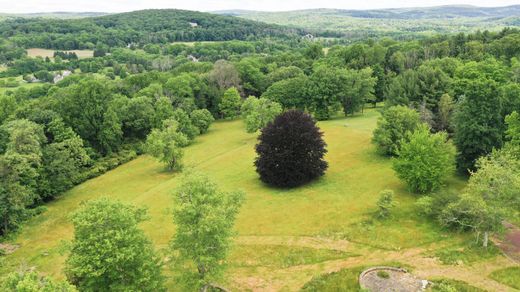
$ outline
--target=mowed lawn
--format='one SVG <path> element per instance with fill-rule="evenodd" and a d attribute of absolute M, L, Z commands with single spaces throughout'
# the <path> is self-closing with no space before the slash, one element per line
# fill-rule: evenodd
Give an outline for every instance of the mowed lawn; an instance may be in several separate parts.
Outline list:
<path fill-rule="evenodd" d="M 379 250 L 393 251 L 426 245 L 434 242 L 459 240 L 460 236 L 443 232 L 434 224 L 418 216 L 413 204 L 417 196 L 407 192 L 406 187 L 395 176 L 391 166 L 391 160 L 377 154 L 371 142 L 372 132 L 379 114 L 376 110 L 369 110 L 362 115 L 319 122 L 329 148 L 326 159 L 329 163 L 329 168 L 324 177 L 309 185 L 291 190 L 281 190 L 268 187 L 260 182 L 253 166 L 257 134 L 246 134 L 242 121 L 228 121 L 215 123 L 207 134 L 197 137 L 193 145 L 186 148 L 185 159 L 186 170 L 191 168 L 207 174 L 225 190 L 243 190 L 247 197 L 236 223 L 239 238 L 269 238 L 308 237 L 344 240 Z M 151 218 L 141 226 L 159 249 L 164 253 L 175 230 L 171 213 L 172 195 L 179 183 L 180 174 L 164 172 L 164 167 L 149 156 L 142 156 L 104 175 L 81 184 L 47 206 L 46 212 L 30 220 L 11 242 L 21 245 L 16 252 L 6 257 L 5 265 L 1 269 L 2 274 L 20 267 L 35 267 L 38 271 L 63 278 L 62 268 L 66 257 L 66 246 L 74 234 L 69 215 L 80 206 L 81 202 L 104 196 L 141 206 L 147 207 Z M 258 244 L 246 245 L 237 244 L 232 253 L 228 276 L 230 283 L 243 272 L 260 278 L 271 269 L 353 256 L 355 249 L 348 254 L 330 253 L 320 250 L 295 249 L 289 246 L 276 246 L 264 244 L 259 240 Z M 395 190 L 397 206 L 392 219 L 384 222 L 370 219 L 375 210 L 379 192 L 385 189 Z M 459 190 L 465 184 L 462 180 L 454 177 L 447 187 Z M 299 277 L 299 271 L 295 268 L 293 277 Z M 244 272 L 243 266 L 250 266 Z M 164 271 L 169 274 L 167 266 Z"/>

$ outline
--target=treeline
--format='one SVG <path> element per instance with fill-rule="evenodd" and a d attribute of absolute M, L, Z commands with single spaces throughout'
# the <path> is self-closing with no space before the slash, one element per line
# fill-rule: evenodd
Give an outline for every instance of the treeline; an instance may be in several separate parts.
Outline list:
<path fill-rule="evenodd" d="M 38 18 L 26 19 L 21 18 L 4 21 L 0 23 L 0 34 L 19 46 L 27 48 L 31 47 L 48 48 L 64 50 L 83 49 L 92 49 L 101 44 L 111 47 L 125 47 L 131 43 L 140 46 L 151 43 L 165 44 L 178 41 L 215 41 L 260 39 L 266 37 L 289 38 L 303 34 L 302 30 L 263 23 L 232 17 L 192 11 L 176 10 L 144 10 L 132 12 L 89 18 L 67 20 Z"/>

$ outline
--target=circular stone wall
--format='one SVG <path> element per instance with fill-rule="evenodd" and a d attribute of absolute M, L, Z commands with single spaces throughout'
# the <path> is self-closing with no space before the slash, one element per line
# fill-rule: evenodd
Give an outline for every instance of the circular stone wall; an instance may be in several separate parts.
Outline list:
<path fill-rule="evenodd" d="M 415 277 L 402 268 L 388 267 L 374 267 L 364 271 L 360 274 L 359 281 L 361 287 L 372 292 L 384 292 L 388 291 L 397 292 L 411 292 L 424 291 L 428 282 L 425 280 L 421 280 Z"/>

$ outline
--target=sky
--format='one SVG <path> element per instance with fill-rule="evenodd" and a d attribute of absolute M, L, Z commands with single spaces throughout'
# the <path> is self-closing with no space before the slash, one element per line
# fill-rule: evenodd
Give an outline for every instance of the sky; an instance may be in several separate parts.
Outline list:
<path fill-rule="evenodd" d="M 122 12 L 145 9 L 158 8 L 172 8 L 203 11 L 209 11 L 235 9 L 270 11 L 280 11 L 317 8 L 363 9 L 410 7 L 421 7 L 442 5 L 465 4 L 480 6 L 502 6 L 520 4 L 520 0 L 365 0 L 361 1 L 357 0 L 246 0 L 0 0 L 0 13 L 19 13 L 64 11 L 81 12 Z"/>

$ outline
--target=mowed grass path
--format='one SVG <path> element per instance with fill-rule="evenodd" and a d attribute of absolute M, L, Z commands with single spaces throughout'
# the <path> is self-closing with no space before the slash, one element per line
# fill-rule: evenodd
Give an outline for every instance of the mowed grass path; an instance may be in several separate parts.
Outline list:
<path fill-rule="evenodd" d="M 187 169 L 191 168 L 206 173 L 225 190 L 242 190 L 246 192 L 246 200 L 237 219 L 238 245 L 232 253 L 230 265 L 229 280 L 231 286 L 247 286 L 247 283 L 233 284 L 233 279 L 242 276 L 252 276 L 261 277 L 273 267 L 285 267 L 355 256 L 356 250 L 350 250 L 346 253 L 327 253 L 321 250 L 293 249 L 283 245 L 283 238 L 327 238 L 332 240 L 353 242 L 360 246 L 385 251 L 397 251 L 444 241 L 452 243 L 462 240 L 460 236 L 442 232 L 436 225 L 418 217 L 413 207 L 416 196 L 407 192 L 406 188 L 395 176 L 391 167 L 391 160 L 377 154 L 370 140 L 379 114 L 376 110 L 369 110 L 363 115 L 320 122 L 328 147 L 326 159 L 329 163 L 329 169 L 324 177 L 309 185 L 291 190 L 281 190 L 268 187 L 260 182 L 253 166 L 257 134 L 246 134 L 242 121 L 216 122 L 208 133 L 197 138 L 194 144 L 186 148 L 185 163 Z M 5 265 L 1 269 L 2 274 L 21 266 L 35 267 L 38 271 L 58 277 L 63 277 L 63 264 L 66 258 L 66 243 L 72 239 L 73 231 L 69 216 L 84 201 L 104 196 L 141 206 L 147 207 L 151 218 L 141 226 L 159 249 L 165 249 L 174 233 L 174 226 L 171 212 L 172 194 L 179 183 L 180 174 L 165 172 L 163 166 L 150 157 L 142 156 L 104 175 L 79 185 L 49 205 L 46 212 L 30 220 L 12 242 L 21 245 L 17 251 L 6 257 Z M 398 203 L 392 219 L 385 222 L 371 220 L 371 215 L 375 210 L 379 192 L 385 189 L 394 189 Z M 461 179 L 453 178 L 447 187 L 459 189 L 465 184 Z M 294 278 L 310 276 L 294 270 Z M 242 244 L 240 238 L 249 239 L 253 244 Z M 262 243 L 262 237 L 275 243 Z M 262 258 L 254 259 L 254 254 L 261 254 Z"/>

